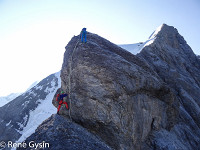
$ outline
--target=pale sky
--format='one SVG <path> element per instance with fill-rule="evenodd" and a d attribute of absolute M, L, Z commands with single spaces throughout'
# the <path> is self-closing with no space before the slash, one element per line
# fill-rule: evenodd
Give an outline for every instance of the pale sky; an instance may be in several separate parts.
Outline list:
<path fill-rule="evenodd" d="M 199 45 L 200 41 L 200 0 L 83 0 L 0 0 L 0 68 L 1 72 L 0 79 L 0 96 L 4 96 L 16 92 L 22 92 L 28 88 L 34 81 L 39 80 L 61 69 L 65 47 L 69 41 L 74 35 L 78 35 L 83 27 L 86 27 L 88 31 L 95 33 L 117 44 L 129 44 L 146 41 L 152 32 L 159 26 L 164 23 L 176 27 L 181 35 L 183 36 L 196 54 L 200 54 L 200 49 Z"/>

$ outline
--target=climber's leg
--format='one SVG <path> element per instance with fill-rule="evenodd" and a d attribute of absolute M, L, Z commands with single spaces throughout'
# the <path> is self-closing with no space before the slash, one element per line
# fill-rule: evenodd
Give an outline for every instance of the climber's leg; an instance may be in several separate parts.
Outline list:
<path fill-rule="evenodd" d="M 87 41 L 87 35 L 86 37 L 87 34 L 85 32 L 85 44 Z"/>
<path fill-rule="evenodd" d="M 57 113 L 58 115 L 61 105 L 60 103 L 57 110 Z"/>
<path fill-rule="evenodd" d="M 68 109 L 68 105 L 67 102 L 63 102 L 63 104 L 65 104 L 67 109 Z"/>

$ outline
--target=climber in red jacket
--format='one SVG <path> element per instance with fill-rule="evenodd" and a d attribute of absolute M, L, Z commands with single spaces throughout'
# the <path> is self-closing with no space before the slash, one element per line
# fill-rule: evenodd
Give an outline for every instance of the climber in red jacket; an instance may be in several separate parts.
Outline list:
<path fill-rule="evenodd" d="M 63 98 L 68 96 L 66 95 L 68 94 L 64 94 L 64 91 L 61 91 L 61 94 L 57 94 L 56 99 L 57 102 L 58 100 L 59 104 L 57 111 L 57 114 L 59 114 L 59 111 L 62 104 L 66 104 L 65 105 L 68 110 L 68 106 L 67 102 L 63 101 Z"/>

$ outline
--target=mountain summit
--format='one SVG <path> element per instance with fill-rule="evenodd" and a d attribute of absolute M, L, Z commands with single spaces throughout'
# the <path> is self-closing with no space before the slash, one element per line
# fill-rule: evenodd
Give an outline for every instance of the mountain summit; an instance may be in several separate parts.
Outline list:
<path fill-rule="evenodd" d="M 81 43 L 78 35 L 74 36 L 68 44 L 67 44 L 60 76 L 61 78 L 61 88 L 57 90 L 52 102 L 57 108 L 56 94 L 62 90 L 69 94 L 67 102 L 69 105 L 69 111 L 63 105 L 60 110 L 60 115 L 53 115 L 45 121 L 39 126 L 34 134 L 27 138 L 25 142 L 35 141 L 37 144 L 47 140 L 51 145 L 50 149 L 96 149 L 137 150 L 187 150 L 200 149 L 200 61 L 183 38 L 174 27 L 163 24 L 157 29 L 143 45 L 139 53 L 135 55 L 103 38 L 98 35 L 91 33 L 87 33 L 87 43 Z"/>

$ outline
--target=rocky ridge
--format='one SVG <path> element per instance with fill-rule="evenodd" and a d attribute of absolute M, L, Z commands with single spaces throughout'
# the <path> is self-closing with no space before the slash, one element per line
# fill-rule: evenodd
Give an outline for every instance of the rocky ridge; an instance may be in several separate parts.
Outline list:
<path fill-rule="evenodd" d="M 153 33 L 150 39 L 146 43 L 140 54 L 134 55 L 103 38 L 95 34 L 88 33 L 88 41 L 86 44 L 79 41 L 79 36 L 74 36 L 66 47 L 61 73 L 61 88 L 57 92 L 61 90 L 68 92 L 70 85 L 71 93 L 71 103 L 67 101 L 70 105 L 70 112 L 63 106 L 60 111 L 61 116 L 66 117 L 59 120 L 62 125 L 62 130 L 66 130 L 65 134 L 61 134 L 59 129 L 54 129 L 59 132 L 52 131 L 52 126 L 44 127 L 52 122 L 56 122 L 60 117 L 56 115 L 53 116 L 46 121 L 37 129 L 36 133 L 29 137 L 27 141 L 33 140 L 40 141 L 48 139 L 54 147 L 62 143 L 52 140 L 61 135 L 67 140 L 64 142 L 69 142 L 74 137 L 70 137 L 69 129 L 64 125 L 69 123 L 68 118 L 72 118 L 71 124 L 78 124 L 88 130 L 77 135 L 82 136 L 88 132 L 107 144 L 107 146 L 103 144 L 105 149 L 107 148 L 125 150 L 133 149 L 152 150 L 187 150 L 200 149 L 200 121 L 199 117 L 200 107 L 199 95 L 200 91 L 200 61 L 196 56 L 183 38 L 174 27 L 163 24 L 160 29 Z M 67 148 L 64 144 L 60 149 L 70 149 L 70 143 Z M 58 106 L 54 96 L 53 103 L 56 107 Z M 95 141 L 86 148 L 90 149 L 94 145 Z M 79 139 L 79 145 L 84 144 Z M 41 133 L 40 138 L 36 135 Z"/>
<path fill-rule="evenodd" d="M 72 122 L 68 119 L 58 115 L 52 115 L 51 117 L 44 121 L 42 125 L 39 126 L 35 133 L 28 138 L 26 139 L 25 143 L 30 143 L 33 139 L 34 136 L 34 142 L 36 143 L 40 143 L 42 139 L 43 140 L 48 143 L 50 143 L 49 147 L 45 147 L 46 150 L 53 150 L 51 149 L 58 150 L 86 150 L 90 149 L 101 150 L 110 150 L 112 149 L 108 146 L 100 139 L 91 133 L 81 126 L 77 124 Z M 24 149 L 33 149 L 30 147 L 28 147 Z M 23 148 L 18 148 L 21 149 Z"/>
<path fill-rule="evenodd" d="M 165 131 L 155 132 L 157 135 L 152 139 L 156 141 L 157 144 L 154 146 L 159 147 L 165 147 L 169 149 L 175 149 L 176 146 L 180 149 L 200 149 L 200 121 L 199 117 L 200 113 L 200 62 L 190 47 L 183 38 L 174 27 L 170 26 L 164 24 L 161 31 L 157 34 L 154 42 L 150 45 L 144 48 L 138 56 L 143 58 L 159 76 L 173 91 L 179 101 L 180 105 L 179 110 L 179 122 L 170 130 Z M 168 134 L 176 141 L 174 147 L 172 139 L 167 142 L 162 142 L 162 140 L 166 138 Z"/>
<path fill-rule="evenodd" d="M 53 74 L 47 77 L 41 81 L 35 86 L 19 96 L 13 100 L 2 107 L 0 107 L 0 141 L 3 141 L 7 143 L 9 141 L 13 142 L 13 143 L 17 141 L 21 142 L 28 137 L 25 136 L 30 136 L 29 134 L 40 124 L 41 124 L 43 120 L 42 119 L 46 120 L 52 114 L 56 112 L 56 109 L 53 107 L 48 107 L 51 100 L 57 90 L 60 86 L 59 79 L 57 77 L 58 72 L 57 74 Z M 40 108 L 42 103 L 44 106 L 49 108 L 48 109 L 48 110 L 43 109 L 45 108 Z"/>

